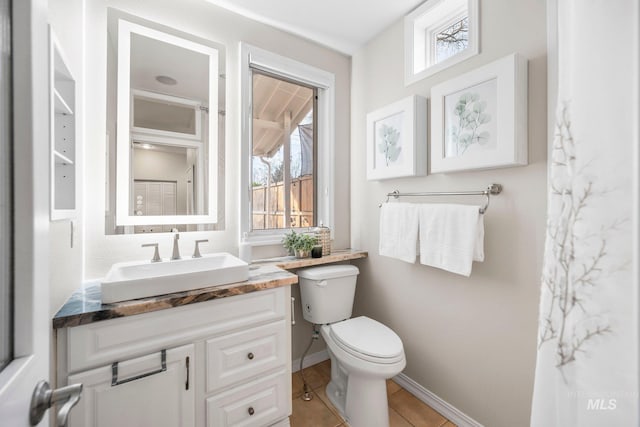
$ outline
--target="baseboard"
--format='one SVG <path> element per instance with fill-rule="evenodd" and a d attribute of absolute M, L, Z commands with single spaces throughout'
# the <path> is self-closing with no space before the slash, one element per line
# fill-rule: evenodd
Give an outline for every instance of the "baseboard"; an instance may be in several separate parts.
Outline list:
<path fill-rule="evenodd" d="M 304 368 L 311 366 L 329 359 L 328 351 L 326 349 L 321 351 L 307 355 L 304 360 Z M 300 365 L 300 359 L 292 360 L 292 372 L 296 372 L 299 371 Z"/>
<path fill-rule="evenodd" d="M 402 373 L 392 379 L 417 398 L 428 405 L 455 424 L 459 427 L 484 427 L 479 423 L 452 405 L 445 401 L 410 378 Z"/>

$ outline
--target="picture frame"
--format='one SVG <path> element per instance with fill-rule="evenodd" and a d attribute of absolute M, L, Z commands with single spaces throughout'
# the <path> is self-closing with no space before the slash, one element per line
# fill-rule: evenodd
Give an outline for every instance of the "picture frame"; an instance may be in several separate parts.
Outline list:
<path fill-rule="evenodd" d="M 427 98 L 417 95 L 412 95 L 367 114 L 366 122 L 367 160 L 367 180 L 380 180 L 403 177 L 427 175 Z"/>
<path fill-rule="evenodd" d="M 431 173 L 436 173 L 519 166 L 528 164 L 527 119 L 527 60 L 520 55 L 514 53 L 470 72 L 435 86 L 431 90 Z"/>

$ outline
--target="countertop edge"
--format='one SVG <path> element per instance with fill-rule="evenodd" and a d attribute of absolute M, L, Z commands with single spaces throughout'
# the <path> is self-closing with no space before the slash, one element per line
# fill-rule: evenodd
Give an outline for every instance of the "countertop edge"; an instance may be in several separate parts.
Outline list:
<path fill-rule="evenodd" d="M 330 255 L 320 258 L 310 258 L 298 259 L 287 257 L 251 264 L 251 275 L 248 281 L 221 286 L 193 290 L 111 304 L 101 304 L 100 283 L 93 283 L 76 291 L 61 308 L 52 319 L 52 329 L 58 329 L 84 325 L 99 321 L 135 315 L 217 299 L 263 290 L 292 285 L 298 283 L 298 276 L 288 270 L 367 258 L 369 252 L 348 249 L 335 251 Z"/>

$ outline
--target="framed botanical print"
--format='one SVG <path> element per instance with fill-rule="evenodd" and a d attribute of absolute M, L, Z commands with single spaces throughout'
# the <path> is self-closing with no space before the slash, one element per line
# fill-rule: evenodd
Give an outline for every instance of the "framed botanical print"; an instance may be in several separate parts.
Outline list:
<path fill-rule="evenodd" d="M 517 54 L 513 54 L 436 86 L 431 89 L 431 173 L 506 167 L 527 164 L 527 60 Z"/>
<path fill-rule="evenodd" d="M 426 175 L 427 169 L 427 99 L 417 95 L 413 95 L 367 114 L 367 180 L 378 180 L 402 177 Z"/>

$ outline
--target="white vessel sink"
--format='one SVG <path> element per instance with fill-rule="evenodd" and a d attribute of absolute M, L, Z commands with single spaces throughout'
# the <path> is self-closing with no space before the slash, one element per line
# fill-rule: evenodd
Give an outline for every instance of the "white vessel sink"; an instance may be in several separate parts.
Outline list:
<path fill-rule="evenodd" d="M 172 261 L 165 261 L 153 263 L 148 261 L 128 262 L 114 264 L 101 284 L 103 303 L 109 303 L 166 294 L 245 281 L 249 278 L 249 267 L 247 263 L 228 253 L 204 254 L 201 258 L 188 258 Z"/>

